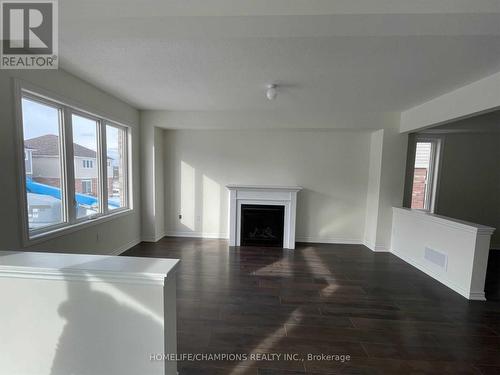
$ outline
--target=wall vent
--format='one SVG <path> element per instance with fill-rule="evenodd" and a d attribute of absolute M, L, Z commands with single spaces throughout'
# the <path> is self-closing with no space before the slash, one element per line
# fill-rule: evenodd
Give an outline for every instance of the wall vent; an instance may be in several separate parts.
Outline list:
<path fill-rule="evenodd" d="M 424 259 L 425 259 L 429 262 L 441 268 L 446 271 L 448 258 L 447 254 L 438 251 L 428 247 L 425 248 Z"/>

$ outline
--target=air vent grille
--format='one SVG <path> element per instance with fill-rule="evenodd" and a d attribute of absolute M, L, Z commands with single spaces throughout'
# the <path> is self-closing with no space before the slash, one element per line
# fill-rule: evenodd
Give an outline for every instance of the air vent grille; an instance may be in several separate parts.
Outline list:
<path fill-rule="evenodd" d="M 447 269 L 447 264 L 448 258 L 447 254 L 441 252 L 431 248 L 427 247 L 425 249 L 424 258 L 429 262 L 445 270 Z"/>

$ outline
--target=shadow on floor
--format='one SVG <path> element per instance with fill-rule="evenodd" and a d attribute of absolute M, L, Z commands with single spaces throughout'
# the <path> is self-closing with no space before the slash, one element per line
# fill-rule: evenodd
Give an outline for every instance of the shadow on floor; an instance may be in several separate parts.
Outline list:
<path fill-rule="evenodd" d="M 500 358 L 497 351 L 500 346 L 500 303 L 469 301 L 390 253 L 375 253 L 360 245 L 297 244 L 295 251 L 273 248 L 229 247 L 227 241 L 167 237 L 156 243 L 142 243 L 123 254 L 130 256 L 145 256 L 182 259 L 178 273 L 178 352 L 184 353 L 297 353 L 304 355 L 311 353 L 350 354 L 351 360 L 345 363 L 321 360 L 299 363 L 280 361 L 181 361 L 178 368 L 181 375 L 205 374 L 286 375 L 322 373 L 391 374 L 412 373 L 439 374 L 461 374 L 500 373 Z"/>

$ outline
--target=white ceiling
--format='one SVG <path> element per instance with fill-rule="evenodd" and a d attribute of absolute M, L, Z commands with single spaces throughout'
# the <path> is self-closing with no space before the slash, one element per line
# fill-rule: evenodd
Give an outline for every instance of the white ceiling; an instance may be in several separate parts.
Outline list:
<path fill-rule="evenodd" d="M 500 0 L 366 0 L 362 1 L 304 0 L 255 0 L 251 1 L 219 0 L 166 1 L 158 0 L 66 0 L 60 3 L 60 51 L 62 68 L 125 100 L 138 108 L 180 111 L 219 111 L 292 110 L 304 113 L 342 111 L 401 111 L 446 92 L 500 70 Z M 265 84 L 275 82 L 284 85 L 276 101 L 268 103 L 264 94 Z"/>

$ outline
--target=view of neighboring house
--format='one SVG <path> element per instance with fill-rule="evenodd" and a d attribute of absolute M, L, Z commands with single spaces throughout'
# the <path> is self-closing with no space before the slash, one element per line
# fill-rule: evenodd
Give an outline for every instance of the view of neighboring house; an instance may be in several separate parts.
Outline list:
<path fill-rule="evenodd" d="M 58 135 L 49 134 L 25 140 L 25 165 L 27 181 L 28 214 L 30 228 L 34 229 L 61 222 L 62 218 L 61 193 L 61 171 L 60 144 Z M 73 144 L 74 154 L 75 192 L 77 195 L 77 217 L 84 217 L 98 213 L 98 174 L 97 152 L 81 145 Z M 119 182 L 119 177 L 112 164 L 112 158 L 108 157 L 107 166 L 107 184 L 110 198 L 114 196 L 115 187 Z M 37 184 L 36 190 L 33 183 Z"/>
<path fill-rule="evenodd" d="M 30 139 L 25 141 L 25 154 L 26 172 L 34 181 L 54 187 L 60 187 L 59 136 L 50 134 Z M 96 151 L 90 149 L 75 143 L 74 150 L 75 192 L 96 197 L 98 194 L 98 170 L 97 155 Z M 114 173 L 111 158 L 108 158 L 108 168 L 107 172 L 108 178 L 108 190 L 112 192 L 113 186 L 113 179 Z"/>
<path fill-rule="evenodd" d="M 33 150 L 25 147 L 24 151 L 25 163 L 25 172 L 27 176 L 31 177 L 33 171 L 32 168 L 32 154 Z"/>
<path fill-rule="evenodd" d="M 426 196 L 428 192 L 429 184 L 428 178 L 431 161 L 432 144 L 429 142 L 417 142 L 416 147 L 413 186 L 411 207 L 415 209 L 426 209 Z"/>

